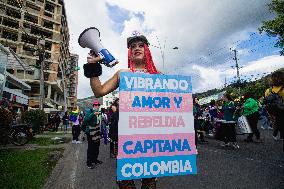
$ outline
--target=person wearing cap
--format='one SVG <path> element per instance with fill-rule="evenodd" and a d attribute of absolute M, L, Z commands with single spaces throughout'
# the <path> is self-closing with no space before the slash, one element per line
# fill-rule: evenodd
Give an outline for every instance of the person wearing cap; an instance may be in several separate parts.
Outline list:
<path fill-rule="evenodd" d="M 100 104 L 97 100 L 93 102 L 93 108 L 86 111 L 86 116 L 85 116 L 83 121 L 83 125 L 85 125 L 85 129 L 84 129 L 87 136 L 88 145 L 87 154 L 87 161 L 86 163 L 88 168 L 93 169 L 95 165 L 97 165 L 103 163 L 102 161 L 98 160 L 100 143 L 100 127 L 99 114 L 100 116 L 99 110 Z"/>
<path fill-rule="evenodd" d="M 108 80 L 103 84 L 100 81 L 99 77 L 102 73 L 101 58 L 98 56 L 91 53 L 89 55 L 87 58 L 87 64 L 84 65 L 84 75 L 90 79 L 90 83 L 92 90 L 94 94 L 97 98 L 106 95 L 111 92 L 118 88 L 119 82 L 119 76 L 120 72 L 139 72 L 153 74 L 158 74 L 160 73 L 156 68 L 152 59 L 151 53 L 149 49 L 149 43 L 146 37 L 137 32 L 133 32 L 132 36 L 127 39 L 128 57 L 128 69 L 122 69 L 118 71 Z M 156 189 L 156 178 L 148 178 L 146 179 L 142 179 L 142 189 Z M 128 180 L 126 181 L 119 181 L 118 184 L 120 189 L 135 189 L 136 187 L 133 180 Z"/>

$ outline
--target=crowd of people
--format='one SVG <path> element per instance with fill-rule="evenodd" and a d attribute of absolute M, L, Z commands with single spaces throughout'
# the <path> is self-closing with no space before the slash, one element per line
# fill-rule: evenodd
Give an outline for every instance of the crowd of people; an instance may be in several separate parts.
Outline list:
<path fill-rule="evenodd" d="M 93 103 L 93 107 L 89 107 L 84 111 L 79 111 L 78 108 L 74 108 L 71 112 L 66 111 L 61 119 L 58 113 L 51 117 L 50 118 L 51 122 L 55 125 L 53 131 L 58 131 L 58 128 L 62 120 L 63 131 L 66 134 L 69 127 L 73 128 L 72 129 L 72 144 L 81 144 L 86 138 L 88 143 L 87 155 L 87 159 L 86 163 L 88 168 L 93 169 L 97 164 L 101 164 L 103 162 L 98 159 L 100 143 L 100 139 L 103 139 L 103 143 L 107 146 L 110 142 L 110 157 L 115 159 L 117 154 L 118 132 L 118 108 L 119 100 L 117 97 L 111 104 L 107 109 L 103 108 L 100 108 L 101 104 L 97 99 Z"/>
<path fill-rule="evenodd" d="M 196 144 L 201 143 L 207 143 L 204 136 L 207 134 L 214 137 L 218 140 L 222 141 L 221 145 L 225 147 L 231 146 L 236 149 L 240 147 L 236 142 L 236 138 L 237 134 L 247 134 L 245 141 L 249 143 L 251 142 L 260 143 L 264 142 L 260 134 L 259 127 L 262 129 L 269 129 L 273 130 L 272 136 L 274 140 L 283 140 L 284 114 L 283 106 L 284 96 L 284 91 L 283 87 L 284 79 L 284 75 L 283 71 L 275 71 L 271 77 L 270 88 L 263 92 L 265 94 L 257 99 L 253 99 L 252 94 L 246 94 L 240 98 L 234 99 L 226 92 L 221 99 L 217 101 L 213 100 L 207 105 L 200 106 L 197 98 L 194 99 L 193 106 L 194 120 L 196 135 Z M 244 126 L 240 124 L 244 124 L 247 128 L 246 132 L 245 132 L 239 128 Z M 242 118 L 246 119 L 245 123 L 240 123 Z M 252 139 L 254 135 L 256 139 Z M 284 149 L 284 142 L 283 144 L 283 151 Z M 278 138 L 278 133 L 280 133 Z"/>
<path fill-rule="evenodd" d="M 271 88 L 265 91 L 265 97 L 263 103 L 254 99 L 249 95 L 246 95 L 241 98 L 239 102 L 234 101 L 230 94 L 225 94 L 221 101 L 212 101 L 209 106 L 201 107 L 198 103 L 198 99 L 195 97 L 193 110 L 194 118 L 194 125 L 196 137 L 196 145 L 199 142 L 206 143 L 205 136 L 207 134 L 215 136 L 219 140 L 223 141 L 222 146 L 227 147 L 231 145 L 234 148 L 239 148 L 237 142 L 236 131 L 239 118 L 246 118 L 249 132 L 245 142 L 255 142 L 259 143 L 263 142 L 258 129 L 257 124 L 260 117 L 266 125 L 263 123 L 263 128 L 273 128 L 275 132 L 273 136 L 275 137 L 278 130 L 283 141 L 283 114 L 283 110 L 280 104 L 283 104 L 284 94 L 283 86 L 284 84 L 283 73 L 275 72 L 271 78 Z M 102 69 L 101 64 L 104 60 L 95 53 L 90 52 L 87 58 L 87 64 L 84 65 L 84 75 L 88 78 L 90 78 L 90 85 L 95 96 L 97 97 L 101 97 L 115 90 L 119 85 L 120 72 L 129 72 L 155 74 L 162 73 L 157 70 L 153 62 L 151 53 L 148 47 L 149 43 L 146 37 L 134 31 L 133 36 L 132 36 L 127 39 L 128 56 L 128 69 L 123 69 L 118 71 L 108 80 L 102 84 L 99 78 L 102 74 Z M 156 187 L 157 180 L 154 176 L 153 178 L 146 178 L 142 179 L 142 189 L 155 189 Z M 125 180 L 117 182 L 120 189 L 135 189 L 136 187 L 133 180 Z M 110 134 L 114 142 L 111 148 L 113 152 L 117 151 L 116 147 L 117 139 L 117 127 L 112 127 L 111 125 Z M 115 106 L 111 108 L 114 116 L 111 119 L 111 124 L 117 125 L 118 117 L 118 107 Z M 269 125 L 269 120 L 274 120 L 274 126 Z M 275 98 L 270 97 L 273 96 L 280 102 L 275 103 Z M 255 139 L 252 138 L 255 134 Z M 284 149 L 284 142 L 283 144 L 283 151 Z"/>

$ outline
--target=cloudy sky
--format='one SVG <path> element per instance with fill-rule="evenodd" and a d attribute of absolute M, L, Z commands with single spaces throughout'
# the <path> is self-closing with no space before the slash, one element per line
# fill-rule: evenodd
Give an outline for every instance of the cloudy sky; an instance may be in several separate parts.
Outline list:
<path fill-rule="evenodd" d="M 258 28 L 263 20 L 271 19 L 274 15 L 268 11 L 266 4 L 270 2 L 269 0 L 221 0 L 217 1 L 209 0 L 183 0 L 179 1 L 173 0 L 143 0 L 139 1 L 127 0 L 101 0 L 97 1 L 87 0 L 82 1 L 74 0 L 67 0 L 65 3 L 71 40 L 70 45 L 71 52 L 79 55 L 79 64 L 81 68 L 79 75 L 78 98 L 84 98 L 92 95 L 88 79 L 84 77 L 82 67 L 86 60 L 88 49 L 81 48 L 78 44 L 78 37 L 85 28 L 96 27 L 100 30 L 102 43 L 121 63 L 112 68 L 103 67 L 102 82 L 114 74 L 116 70 L 127 67 L 127 56 L 126 39 L 134 30 L 138 30 L 148 38 L 154 61 L 159 70 L 165 73 L 172 74 L 191 75 L 193 79 L 193 91 L 198 92 L 223 86 L 226 78 L 226 82 L 234 82 L 236 73 L 235 64 L 233 58 L 234 54 L 232 50 L 236 49 L 239 64 L 241 68 L 240 73 L 243 79 L 254 79 L 284 66 L 284 57 L 279 56 L 279 49 L 273 47 L 275 39 L 258 33 Z M 164 54 L 164 62 L 161 55 Z"/>

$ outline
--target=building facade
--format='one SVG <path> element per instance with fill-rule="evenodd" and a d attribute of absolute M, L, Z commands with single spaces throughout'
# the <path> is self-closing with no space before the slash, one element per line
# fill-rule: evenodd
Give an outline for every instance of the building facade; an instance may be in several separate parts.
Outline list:
<path fill-rule="evenodd" d="M 71 108 L 77 107 L 77 96 L 78 78 L 78 69 L 79 71 L 78 62 L 79 56 L 75 54 L 71 54 L 71 56 L 70 61 L 67 62 L 66 77 L 67 78 L 65 81 L 67 96 L 67 103 L 68 109 L 73 109 Z"/>
<path fill-rule="evenodd" d="M 1 68 L 6 68 L 5 69 L 3 73 L 3 69 L 1 69 L 1 79 L 4 75 L 4 79 L 0 80 L 5 82 L 0 82 L 1 87 L 0 102 L 1 105 L 5 104 L 9 104 L 9 108 L 15 110 L 13 111 L 18 112 L 19 108 L 21 110 L 27 109 L 28 108 L 29 98 L 27 95 L 31 89 L 31 87 L 23 81 L 17 78 L 16 75 L 17 73 L 22 71 L 24 72 L 30 70 L 30 67 L 22 62 L 14 53 L 13 55 L 13 51 L 0 45 L 0 58 Z"/>
<path fill-rule="evenodd" d="M 105 108 L 111 107 L 110 106 L 114 101 L 116 98 L 119 98 L 119 91 L 117 90 L 114 91 L 104 96 L 103 97 L 103 103 L 102 107 Z"/>
<path fill-rule="evenodd" d="M 72 59 L 69 49 L 69 32 L 64 2 L 63 0 L 2 0 L 0 3 L 0 43 L 7 47 L 10 47 L 24 62 L 33 67 L 33 69 L 19 77 L 32 87 L 29 96 L 29 106 L 34 108 L 39 107 L 40 91 L 40 65 L 43 60 L 44 95 L 44 107 L 54 108 L 56 109 L 60 106 L 67 106 L 70 93 L 68 91 L 66 82 L 70 79 L 73 79 L 74 75 L 70 75 L 66 77 L 65 71 L 68 71 L 68 66 Z M 72 92 L 72 102 L 76 102 L 76 97 Z M 43 41 L 43 49 L 40 49 L 39 42 Z"/>

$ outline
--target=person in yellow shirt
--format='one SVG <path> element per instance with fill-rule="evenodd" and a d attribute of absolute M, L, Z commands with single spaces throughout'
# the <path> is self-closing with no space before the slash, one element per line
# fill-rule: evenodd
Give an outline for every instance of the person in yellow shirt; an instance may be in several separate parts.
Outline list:
<path fill-rule="evenodd" d="M 276 93 L 281 97 L 283 102 L 284 102 L 284 71 L 282 70 L 278 70 L 271 75 L 271 79 L 270 83 L 271 87 L 265 91 L 265 97 L 268 97 L 271 93 Z M 275 108 L 271 109 L 268 108 L 268 113 L 275 117 L 275 122 L 273 136 L 274 139 L 278 139 L 276 138 L 277 136 L 279 130 L 280 132 L 280 137 L 283 141 L 284 129 L 284 110 L 279 108 Z M 283 143 L 283 151 L 284 149 L 284 141 Z"/>

